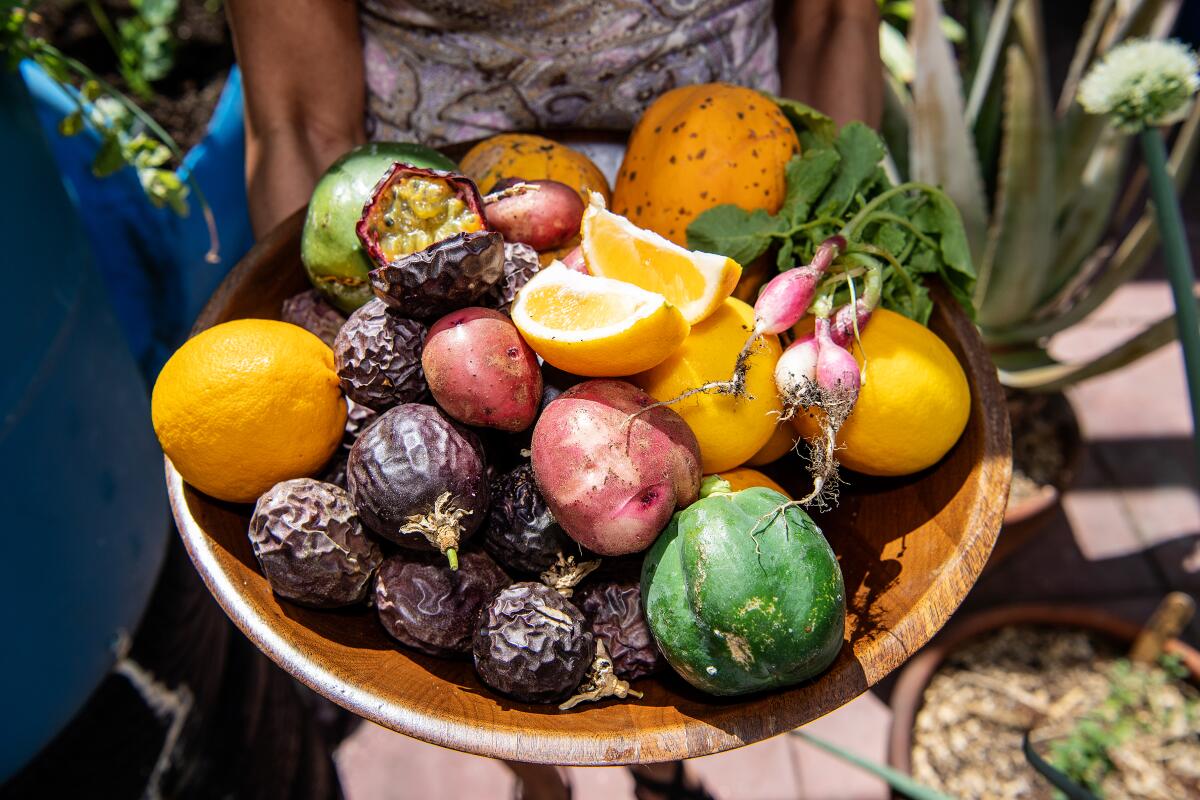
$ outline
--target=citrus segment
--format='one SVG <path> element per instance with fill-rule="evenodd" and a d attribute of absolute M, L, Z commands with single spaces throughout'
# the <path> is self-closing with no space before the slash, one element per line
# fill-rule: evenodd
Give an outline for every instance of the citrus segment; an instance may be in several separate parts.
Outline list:
<path fill-rule="evenodd" d="M 588 268 L 592 274 L 628 282 L 647 290 L 661 294 L 677 307 L 692 326 L 708 317 L 733 291 L 741 275 L 741 267 L 734 261 L 724 256 L 687 250 L 651 231 L 639 228 L 625 218 L 606 210 L 594 194 L 582 222 L 582 248 Z"/>
<path fill-rule="evenodd" d="M 688 336 L 689 326 L 680 311 L 662 296 L 620 281 L 577 273 L 556 262 L 535 275 L 519 294 L 512 308 L 513 322 L 534 351 L 553 366 L 573 374 L 592 377 L 624 376 L 650 368 L 667 358 Z"/>

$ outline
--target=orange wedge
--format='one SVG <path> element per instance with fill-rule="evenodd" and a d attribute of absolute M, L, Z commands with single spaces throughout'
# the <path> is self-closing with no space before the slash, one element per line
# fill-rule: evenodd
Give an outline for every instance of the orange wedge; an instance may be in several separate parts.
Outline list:
<path fill-rule="evenodd" d="M 640 228 L 625 218 L 606 210 L 601 197 L 594 193 L 582 221 L 582 249 L 589 271 L 594 275 L 624 281 L 662 295 L 679 309 L 689 324 L 694 325 L 713 313 L 733 291 L 741 275 L 741 266 L 725 256 L 688 250 L 651 231 Z"/>
<path fill-rule="evenodd" d="M 566 372 L 588 377 L 610 377 L 630 375 L 650 368 L 664 361 L 687 337 L 690 327 L 679 310 L 662 296 L 620 281 L 578 273 L 556 262 L 535 275 L 518 294 L 511 311 L 512 320 L 531 348 L 547 362 Z"/>

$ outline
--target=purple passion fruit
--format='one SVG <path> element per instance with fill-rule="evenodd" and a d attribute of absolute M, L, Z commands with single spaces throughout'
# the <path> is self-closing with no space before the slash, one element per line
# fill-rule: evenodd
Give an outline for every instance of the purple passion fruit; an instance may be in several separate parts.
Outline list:
<path fill-rule="evenodd" d="M 421 365 L 421 354 L 427 334 L 425 326 L 392 313 L 382 301 L 374 299 L 355 311 L 339 332 L 333 346 L 336 370 L 343 390 L 350 399 L 375 410 L 382 410 L 394 405 L 417 400 L 425 395 L 427 387 Z"/>

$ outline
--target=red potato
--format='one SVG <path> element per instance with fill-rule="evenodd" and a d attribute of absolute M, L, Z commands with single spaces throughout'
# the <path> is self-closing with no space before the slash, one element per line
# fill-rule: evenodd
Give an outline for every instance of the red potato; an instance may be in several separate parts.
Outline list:
<path fill-rule="evenodd" d="M 422 367 L 434 400 L 450 416 L 463 423 L 514 432 L 528 428 L 536 418 L 542 394 L 543 379 L 536 355 L 523 340 L 517 329 L 506 315 L 491 309 L 472 307 L 454 311 L 438 320 L 430 329 L 422 353 Z"/>
<path fill-rule="evenodd" d="M 696 501 L 702 476 L 698 440 L 683 419 L 673 410 L 660 406 L 631 419 L 631 415 L 654 403 L 651 397 L 630 383 L 617 380 L 591 380 L 572 387 L 545 408 L 534 429 L 532 441 L 532 467 L 539 487 L 558 523 L 575 541 L 598 554 L 612 556 L 638 552 L 650 546 L 678 508 Z"/>
<path fill-rule="evenodd" d="M 579 232 L 584 211 L 583 201 L 575 190 L 565 184 L 550 180 L 534 180 L 507 186 L 503 190 L 489 195 L 485 208 L 485 214 L 489 228 L 500 233 L 507 242 L 522 242 L 539 251 L 550 250 L 561 246 Z M 522 190 L 523 185 L 531 188 Z"/>

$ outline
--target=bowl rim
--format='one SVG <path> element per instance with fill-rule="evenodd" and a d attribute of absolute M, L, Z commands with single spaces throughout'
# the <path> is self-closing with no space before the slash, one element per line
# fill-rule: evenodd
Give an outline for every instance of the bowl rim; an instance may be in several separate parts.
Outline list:
<path fill-rule="evenodd" d="M 764 715 L 741 714 L 742 729 L 676 713 L 657 727 L 640 724 L 624 734 L 596 734 L 583 725 L 551 733 L 537 732 L 492 720 L 452 719 L 391 701 L 346 680 L 297 648 L 254 611 L 232 575 L 221 567 L 216 544 L 190 514 L 184 482 L 169 460 L 163 458 L 170 503 L 184 546 L 210 592 L 237 627 L 271 659 L 300 682 L 335 703 L 383 727 L 434 744 L 473 754 L 534 763 L 594 766 L 674 760 L 702 756 L 736 748 L 794 729 L 854 699 L 904 663 L 948 621 L 981 573 L 999 534 L 1011 473 L 1011 445 L 1007 413 L 996 371 L 973 324 L 960 309 L 946 310 L 954 301 L 936 285 L 932 292 L 963 353 L 963 366 L 973 385 L 972 407 L 984 415 L 980 482 L 1004 489 L 982 494 L 971 508 L 962 545 L 895 628 L 871 636 L 871 658 L 840 659 L 822 678 L 832 678 L 820 693 L 819 702 L 790 700 L 776 703 Z M 197 319 L 192 335 L 214 324 L 219 310 L 261 259 L 299 239 L 306 209 L 300 209 L 257 243 L 224 280 Z M 805 685 L 749 696 L 741 706 L 805 689 Z"/>

